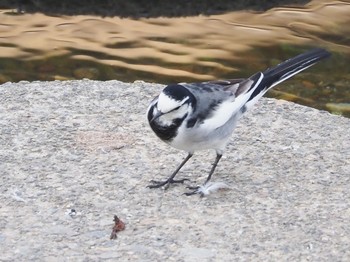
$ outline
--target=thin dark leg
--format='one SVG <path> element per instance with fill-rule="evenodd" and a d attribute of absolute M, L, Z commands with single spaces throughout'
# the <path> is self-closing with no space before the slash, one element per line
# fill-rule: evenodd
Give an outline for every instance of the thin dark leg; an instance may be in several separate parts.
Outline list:
<path fill-rule="evenodd" d="M 164 181 L 155 181 L 153 180 L 151 181 L 152 185 L 149 185 L 148 188 L 158 188 L 164 186 L 165 184 L 167 189 L 171 183 L 182 183 L 186 180 L 188 180 L 189 179 L 174 180 L 174 178 L 179 171 L 185 164 L 193 155 L 192 153 L 189 153 L 187 156 L 181 163 L 168 179 Z"/>
<path fill-rule="evenodd" d="M 211 170 L 207 178 L 205 183 L 203 184 L 205 184 L 210 181 L 211 178 L 218 164 L 218 163 L 220 160 L 222 156 L 222 154 L 217 154 Z"/>
<path fill-rule="evenodd" d="M 217 153 L 216 158 L 214 162 L 207 178 L 204 184 L 204 185 L 209 182 L 219 162 L 222 156 L 222 154 L 218 154 Z M 191 187 L 187 187 L 190 189 L 195 190 L 187 193 L 184 194 L 188 196 L 193 195 L 198 193 L 199 186 L 193 186 Z"/>

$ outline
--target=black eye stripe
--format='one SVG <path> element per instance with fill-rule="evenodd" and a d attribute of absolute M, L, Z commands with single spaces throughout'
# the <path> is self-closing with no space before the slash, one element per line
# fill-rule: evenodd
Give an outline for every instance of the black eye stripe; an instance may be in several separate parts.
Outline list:
<path fill-rule="evenodd" d="M 186 103 L 189 99 L 190 98 L 187 98 L 183 100 L 181 105 L 180 105 L 177 107 L 172 109 L 167 112 L 164 112 L 164 114 L 167 114 L 177 110 Z M 156 107 L 158 107 L 158 101 L 156 104 Z"/>
<path fill-rule="evenodd" d="M 177 110 L 186 103 L 188 103 L 186 102 L 190 99 L 189 98 L 188 96 L 187 98 L 183 100 L 181 105 L 169 111 L 170 112 Z"/>
<path fill-rule="evenodd" d="M 167 112 L 165 112 L 165 114 L 170 113 L 179 109 L 179 108 L 183 105 L 179 106 Z"/>

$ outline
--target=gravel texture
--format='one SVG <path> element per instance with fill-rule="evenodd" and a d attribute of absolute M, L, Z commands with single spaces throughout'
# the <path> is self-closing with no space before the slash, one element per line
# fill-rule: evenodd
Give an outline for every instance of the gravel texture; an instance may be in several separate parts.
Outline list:
<path fill-rule="evenodd" d="M 146 188 L 150 180 L 167 178 L 186 154 L 171 148 L 157 139 L 148 128 L 145 113 L 149 102 L 163 87 L 138 81 L 132 84 L 115 81 L 104 82 L 85 80 L 81 81 L 30 82 L 7 83 L 0 86 L 0 191 L 0 261 L 255 261 L 350 261 L 350 119 L 283 101 L 263 98 L 256 107 L 241 120 L 212 181 L 227 183 L 231 188 L 203 197 L 182 195 L 187 191 L 184 185 L 171 186 L 168 190 Z M 193 157 L 178 176 L 191 178 L 187 185 L 203 183 L 215 157 L 215 152 L 202 151 Z M 117 233 L 117 239 L 110 240 L 115 214 L 125 223 L 125 230 Z"/>

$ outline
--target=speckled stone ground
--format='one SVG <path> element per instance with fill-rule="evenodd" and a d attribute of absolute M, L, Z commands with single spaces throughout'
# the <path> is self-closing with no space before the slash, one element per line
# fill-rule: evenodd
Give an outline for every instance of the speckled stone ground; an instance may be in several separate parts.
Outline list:
<path fill-rule="evenodd" d="M 116 81 L 103 82 L 85 80 L 81 81 L 8 83 L 0 86 L 0 231 L 1 261 L 248 261 L 350 261 L 350 119 L 283 101 L 264 99 L 241 120 L 213 179 L 227 183 L 231 188 L 202 198 L 197 196 L 187 197 L 182 194 L 186 191 L 185 185 L 174 186 L 165 191 L 145 188 L 152 178 L 165 179 L 186 154 L 173 149 L 162 143 L 152 134 L 146 122 L 145 113 L 148 103 L 163 86 L 138 82 L 130 84 Z M 215 156 L 214 152 L 199 152 L 178 176 L 190 178 L 193 185 L 202 183 Z M 115 213 L 126 223 L 126 230 L 119 232 L 116 240 L 109 240 Z M 76 214 L 70 212 L 73 208 Z"/>

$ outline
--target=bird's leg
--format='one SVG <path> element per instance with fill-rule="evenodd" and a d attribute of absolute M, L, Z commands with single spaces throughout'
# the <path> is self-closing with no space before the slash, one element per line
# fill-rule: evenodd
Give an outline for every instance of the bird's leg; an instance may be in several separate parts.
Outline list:
<path fill-rule="evenodd" d="M 152 185 L 149 185 L 148 188 L 157 188 L 161 187 L 165 185 L 166 186 L 165 189 L 167 189 L 171 183 L 182 183 L 189 179 L 185 179 L 175 180 L 174 178 L 179 171 L 185 164 L 193 155 L 192 153 L 189 153 L 187 156 L 181 163 L 177 168 L 171 175 L 167 180 L 163 181 L 157 181 L 151 180 Z"/>
<path fill-rule="evenodd" d="M 222 156 L 222 154 L 217 153 L 216 158 L 214 162 L 207 178 L 204 184 L 202 185 L 206 185 L 210 180 L 220 160 Z M 200 193 L 198 190 L 201 187 L 199 186 L 190 186 L 186 188 L 188 188 L 194 191 L 192 191 L 184 194 L 188 196 Z"/>
<path fill-rule="evenodd" d="M 220 160 L 222 156 L 222 154 L 217 154 L 211 170 L 204 184 L 208 183 L 210 180 Z"/>

